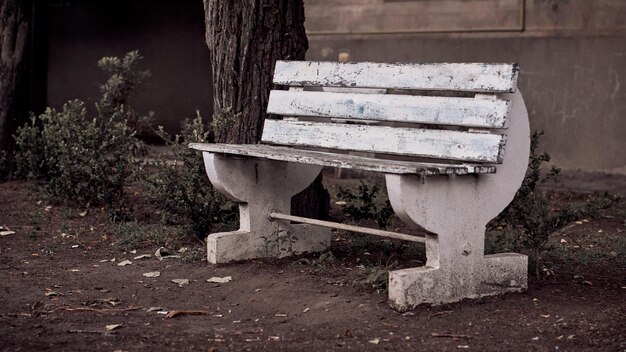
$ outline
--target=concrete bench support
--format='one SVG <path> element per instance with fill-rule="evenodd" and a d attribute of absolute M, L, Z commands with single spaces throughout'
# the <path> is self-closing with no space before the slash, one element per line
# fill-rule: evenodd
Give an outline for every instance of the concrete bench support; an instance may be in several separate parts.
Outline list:
<path fill-rule="evenodd" d="M 308 225 L 293 225 L 286 221 L 279 220 L 271 221 L 268 216 L 271 210 L 290 214 L 292 196 L 303 190 L 317 177 L 322 167 L 317 165 L 299 164 L 263 159 L 240 158 L 208 153 L 203 153 L 206 170 L 210 180 L 217 189 L 232 200 L 239 203 L 240 211 L 240 228 L 236 231 L 210 234 L 207 238 L 208 262 L 213 263 L 225 263 L 230 261 L 264 257 L 281 257 L 306 252 L 315 252 L 324 250 L 330 243 L 330 230 Z"/>
<path fill-rule="evenodd" d="M 509 292 L 518 292 L 527 289 L 527 255 L 508 253 L 484 256 L 485 227 L 487 223 L 501 212 L 512 200 L 524 177 L 529 153 L 530 133 L 526 110 L 520 92 L 507 96 L 513 101 L 507 144 L 503 163 L 495 174 L 482 175 L 478 177 L 456 176 L 433 176 L 422 179 L 415 175 L 385 175 L 390 200 L 396 214 L 404 221 L 433 233 L 426 236 L 426 246 L 427 262 L 425 267 L 407 269 L 390 272 L 389 293 L 390 302 L 397 310 L 406 310 L 422 303 L 436 304 L 458 301 L 464 298 L 472 298 Z"/>

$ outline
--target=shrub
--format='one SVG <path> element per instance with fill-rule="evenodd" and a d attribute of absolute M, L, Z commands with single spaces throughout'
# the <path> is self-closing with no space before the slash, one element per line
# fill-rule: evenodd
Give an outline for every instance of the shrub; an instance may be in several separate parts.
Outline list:
<path fill-rule="evenodd" d="M 531 138 L 531 146 L 528 170 L 520 188 L 509 206 L 494 221 L 498 229 L 492 245 L 528 252 L 530 256 L 530 264 L 535 270 L 535 276 L 539 277 L 542 264 L 542 254 L 548 247 L 550 235 L 562 228 L 572 221 L 588 216 L 594 216 L 599 211 L 607 208 L 617 203 L 621 198 L 607 194 L 596 196 L 582 206 L 570 206 L 564 209 L 552 210 L 546 192 L 539 187 L 549 181 L 555 181 L 560 173 L 560 169 L 552 165 L 548 172 L 543 172 L 543 164 L 550 161 L 550 154 L 537 152 L 539 140 L 543 132 L 534 132 Z"/>
<path fill-rule="evenodd" d="M 237 217 L 237 207 L 235 203 L 228 201 L 216 192 L 207 177 L 201 153 L 186 147 L 187 142 L 208 142 L 210 132 L 203 123 L 201 117 L 198 113 L 194 120 L 185 120 L 182 124 L 181 134 L 176 136 L 172 139 L 165 133 L 162 127 L 158 130 L 161 137 L 171 145 L 173 160 L 169 160 L 161 154 L 152 165 L 157 170 L 146 178 L 149 189 L 149 195 L 151 202 L 158 208 L 166 212 L 172 221 L 188 225 L 193 233 L 199 238 L 204 238 L 209 230 L 216 225 L 226 228 L 231 228 L 235 225 Z"/>
<path fill-rule="evenodd" d="M 45 188 L 50 195 L 56 198 L 79 201 L 83 206 L 103 202 L 112 207 L 123 205 L 124 197 L 124 186 L 128 177 L 132 174 L 133 162 L 130 152 L 130 147 L 134 142 L 133 134 L 128 128 L 120 111 L 110 116 L 89 119 L 84 105 L 81 101 L 74 100 L 66 103 L 61 111 L 49 108 L 41 115 L 31 118 L 31 123 L 19 129 L 16 136 L 16 143 L 18 150 L 16 154 L 17 174 L 30 179 L 41 179 L 46 181 Z"/>
<path fill-rule="evenodd" d="M 55 198 L 76 201 L 84 205 L 105 203 L 114 211 L 124 210 L 125 200 L 124 187 L 137 166 L 132 157 L 132 151 L 138 143 L 134 130 L 128 126 L 129 109 L 127 100 L 131 92 L 149 73 L 145 71 L 137 71 L 136 67 L 141 58 L 137 52 L 130 52 L 121 59 L 113 57 L 101 59 L 98 64 L 103 70 L 113 72 L 107 82 L 100 87 L 102 96 L 96 105 L 97 116 L 89 118 L 83 101 L 71 100 L 64 104 L 61 112 L 48 107 L 43 114 L 31 117 L 30 123 L 19 128 L 15 136 L 16 142 L 16 176 L 31 179 L 45 180 L 45 190 Z"/>
<path fill-rule="evenodd" d="M 0 181 L 4 180 L 8 178 L 10 173 L 10 161 L 8 157 L 8 153 L 4 150 L 0 150 Z"/>
<path fill-rule="evenodd" d="M 341 209 L 349 216 L 356 221 L 367 219 L 375 220 L 381 229 L 386 229 L 389 224 L 394 213 L 389 200 L 382 201 L 378 199 L 380 188 L 375 185 L 370 188 L 366 185 L 360 185 L 354 193 L 354 190 L 340 188 L 337 194 L 337 198 L 345 202 Z"/>

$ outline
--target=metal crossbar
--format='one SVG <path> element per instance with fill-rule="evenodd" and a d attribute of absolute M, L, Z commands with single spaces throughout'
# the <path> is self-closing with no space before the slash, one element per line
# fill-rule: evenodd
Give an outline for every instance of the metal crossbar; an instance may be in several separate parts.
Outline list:
<path fill-rule="evenodd" d="M 426 238 L 394 232 L 368 228 L 364 227 L 333 222 L 320 220 L 274 212 L 270 212 L 269 215 L 270 220 L 284 220 L 330 228 L 334 228 L 354 232 L 390 238 L 407 241 L 424 243 Z"/>

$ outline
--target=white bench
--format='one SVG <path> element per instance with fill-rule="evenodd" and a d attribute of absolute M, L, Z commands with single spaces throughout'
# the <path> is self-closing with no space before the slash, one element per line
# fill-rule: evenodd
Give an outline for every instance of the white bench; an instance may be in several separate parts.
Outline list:
<path fill-rule="evenodd" d="M 286 118 L 265 120 L 261 144 L 249 145 L 215 144 L 189 144 L 203 153 L 208 176 L 217 189 L 240 204 L 240 230 L 213 234 L 207 237 L 208 260 L 212 263 L 324 250 L 330 243 L 329 229 L 310 225 L 341 227 L 331 223 L 289 216 L 291 197 L 306 188 L 325 166 L 366 170 L 384 173 L 390 201 L 397 215 L 408 224 L 429 231 L 425 238 L 359 228 L 352 230 L 397 238 L 425 242 L 427 259 L 426 266 L 393 271 L 389 276 L 389 301 L 397 310 L 405 310 L 422 303 L 436 304 L 527 289 L 527 256 L 513 253 L 484 255 L 485 225 L 509 204 L 521 184 L 527 167 L 530 138 L 527 112 L 521 94 L 516 91 L 518 66 L 510 64 L 397 64 L 278 61 L 275 68 L 274 84 L 292 87 L 289 91 L 273 90 L 270 95 L 267 112 Z M 366 152 L 368 156 L 349 155 L 347 151 Z"/>

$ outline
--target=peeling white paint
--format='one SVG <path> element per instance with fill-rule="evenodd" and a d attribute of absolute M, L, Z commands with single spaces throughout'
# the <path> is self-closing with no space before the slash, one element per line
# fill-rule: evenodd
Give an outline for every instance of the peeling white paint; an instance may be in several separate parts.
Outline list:
<path fill-rule="evenodd" d="M 469 98 L 380 94 L 359 94 L 307 91 L 297 92 L 274 90 L 270 94 L 267 112 L 272 114 L 294 116 L 327 117 L 367 120 L 450 125 L 490 128 L 503 128 L 508 109 L 508 102 L 504 100 L 483 97 Z"/>
<path fill-rule="evenodd" d="M 385 153 L 442 159 L 499 163 L 500 159 L 500 153 L 506 137 L 502 135 L 443 130 L 437 130 L 410 128 L 323 123 L 296 121 L 272 120 L 266 120 L 261 142 L 273 144 L 305 147 L 315 147 L 345 150 Z"/>
<path fill-rule="evenodd" d="M 275 68 L 274 83 L 282 85 L 340 87 L 350 87 L 428 90 L 468 91 L 473 92 L 514 92 L 517 86 L 518 68 L 517 64 L 458 63 L 412 64 L 402 64 L 376 63 L 366 62 L 352 63 L 289 61 L 278 61 Z"/>

